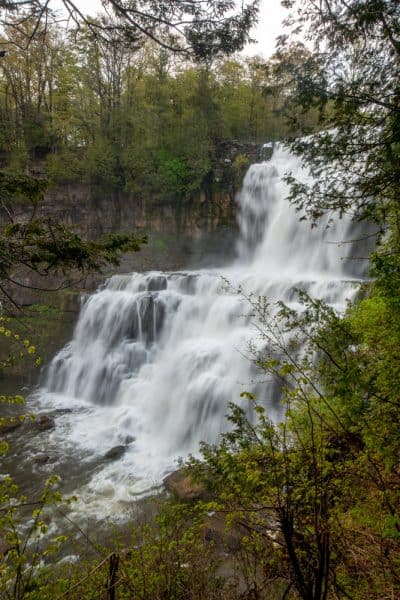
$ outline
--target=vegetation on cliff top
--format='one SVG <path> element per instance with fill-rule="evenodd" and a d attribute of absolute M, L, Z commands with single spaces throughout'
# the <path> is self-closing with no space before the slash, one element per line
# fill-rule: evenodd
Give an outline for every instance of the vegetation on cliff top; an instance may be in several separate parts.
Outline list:
<path fill-rule="evenodd" d="M 52 184 L 81 181 L 94 186 L 123 189 L 139 200 L 149 197 L 165 200 L 187 198 L 209 180 L 217 162 L 229 157 L 223 150 L 223 141 L 259 143 L 282 138 L 300 131 L 299 126 L 288 128 L 283 115 L 283 107 L 289 87 L 283 86 L 273 94 L 266 94 L 266 88 L 274 82 L 274 75 L 267 61 L 257 58 L 216 58 L 210 61 L 193 64 L 185 56 L 172 54 L 150 42 L 137 46 L 116 41 L 112 35 L 104 40 L 85 27 L 65 37 L 60 27 L 41 24 L 29 46 L 25 45 L 35 26 L 35 21 L 27 19 L 17 30 L 13 21 L 4 27 L 3 40 L 7 53 L 0 63 L 0 154 L 4 164 L 15 170 L 33 166 L 45 173 Z M 312 128 L 316 121 L 316 112 L 312 110 L 303 115 L 297 110 L 301 123 Z M 296 58 L 299 65 L 307 58 L 306 50 Z M 102 23 L 112 27 L 112 22 Z"/>

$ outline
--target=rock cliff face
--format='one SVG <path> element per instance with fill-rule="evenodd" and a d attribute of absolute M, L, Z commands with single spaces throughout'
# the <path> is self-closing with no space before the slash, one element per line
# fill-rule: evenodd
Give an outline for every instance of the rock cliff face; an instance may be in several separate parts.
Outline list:
<path fill-rule="evenodd" d="M 214 232 L 220 228 L 235 225 L 235 197 L 248 166 L 260 159 L 260 145 L 250 143 L 241 143 L 234 140 L 220 143 L 216 148 L 211 170 L 199 191 L 188 198 L 169 200 L 145 199 L 148 194 L 129 194 L 120 189 L 101 187 L 84 183 L 66 183 L 49 189 L 44 202 L 39 211 L 40 216 L 51 216 L 66 224 L 73 226 L 81 235 L 93 240 L 106 233 L 131 230 L 144 231 L 152 233 L 199 238 L 202 234 Z M 41 177 L 45 176 L 44 166 L 38 163 L 32 167 L 32 174 Z"/>
<path fill-rule="evenodd" d="M 37 210 L 37 216 L 51 218 L 70 226 L 85 239 L 97 239 L 108 233 L 132 231 L 149 236 L 149 243 L 141 252 L 126 256 L 120 268 L 123 272 L 155 269 L 172 270 L 190 267 L 218 266 L 231 259 L 235 251 L 236 209 L 235 197 L 249 164 L 259 159 L 260 146 L 253 144 L 243 144 L 236 141 L 223 142 L 217 147 L 211 170 L 199 191 L 188 198 L 174 199 L 149 199 L 145 193 L 133 195 L 117 188 L 106 188 L 79 182 L 67 183 L 49 189 L 43 202 Z M 12 207 L 14 220 L 23 220 L 30 217 L 29 207 L 20 205 Z M 18 301 L 23 305 L 39 301 L 30 291 L 20 289 Z M 32 175 L 45 178 L 44 164 L 36 163 L 31 169 Z M 90 289 L 98 285 L 98 277 L 87 280 L 81 287 Z M 30 274 L 26 274 L 23 281 L 30 286 L 41 285 Z M 0 225 L 8 219 L 7 213 L 0 213 Z"/>
<path fill-rule="evenodd" d="M 154 203 L 126 193 L 117 189 L 100 189 L 88 184 L 75 184 L 64 185 L 48 191 L 45 202 L 40 209 L 41 215 L 50 215 L 71 226 L 84 236 L 93 239 L 105 233 L 130 230 L 149 231 L 179 235 L 187 233 L 195 236 L 204 231 L 213 231 L 222 224 L 232 224 L 234 220 L 234 205 L 228 193 L 213 186 L 205 188 L 189 199 Z"/>
<path fill-rule="evenodd" d="M 148 235 L 150 241 L 140 252 L 126 255 L 118 269 L 122 272 L 153 270 L 173 270 L 191 267 L 218 265 L 231 258 L 235 248 L 235 208 L 234 197 L 213 183 L 189 199 L 174 202 L 170 201 L 159 203 L 147 202 L 116 189 L 101 189 L 82 183 L 73 183 L 49 189 L 43 202 L 36 211 L 36 216 L 53 219 L 71 227 L 85 239 L 97 239 L 109 233 L 131 231 Z M 48 300 L 32 288 L 56 288 L 60 281 L 53 281 L 47 276 L 45 281 L 34 273 L 18 270 L 14 276 L 28 288 L 18 287 L 11 293 L 20 305 L 28 305 L 43 302 L 47 304 Z M 13 207 L 13 217 L 15 221 L 24 221 L 31 216 L 32 207 L 21 204 Z M 79 284 L 79 289 L 92 290 L 107 273 L 89 277 Z M 8 215 L 0 212 L 0 226 L 8 222 Z"/>
<path fill-rule="evenodd" d="M 40 212 L 41 216 L 49 216 L 70 226 L 85 238 L 96 239 L 108 233 L 115 232 L 135 231 L 140 234 L 146 233 L 149 237 L 149 245 L 139 253 L 125 259 L 123 270 L 171 269 L 202 265 L 211 262 L 218 263 L 231 257 L 234 248 L 235 212 L 235 195 L 223 190 L 218 184 L 212 183 L 189 199 L 156 203 L 133 196 L 120 190 L 106 189 L 100 190 L 85 184 L 69 184 L 49 191 Z"/>

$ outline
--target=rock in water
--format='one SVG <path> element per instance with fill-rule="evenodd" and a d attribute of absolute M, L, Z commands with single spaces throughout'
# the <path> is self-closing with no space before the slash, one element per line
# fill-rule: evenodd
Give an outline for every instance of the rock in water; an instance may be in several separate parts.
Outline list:
<path fill-rule="evenodd" d="M 105 459 L 112 460 L 116 460 L 122 457 L 126 451 L 126 447 L 122 445 L 112 447 L 109 451 L 108 450 L 104 456 Z"/>
<path fill-rule="evenodd" d="M 47 415 L 42 415 L 38 420 L 36 423 L 37 428 L 41 431 L 46 431 L 54 428 L 55 426 L 55 422 L 53 418 Z"/>

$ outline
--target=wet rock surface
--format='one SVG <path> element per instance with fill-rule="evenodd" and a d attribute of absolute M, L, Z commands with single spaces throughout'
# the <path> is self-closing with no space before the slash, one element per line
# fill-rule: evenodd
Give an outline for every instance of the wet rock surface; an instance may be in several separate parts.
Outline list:
<path fill-rule="evenodd" d="M 120 458 L 125 454 L 126 450 L 126 446 L 120 445 L 112 448 L 108 451 L 105 453 L 104 458 L 108 460 L 116 460 Z"/>
<path fill-rule="evenodd" d="M 47 431 L 53 429 L 56 425 L 54 417 L 49 415 L 40 415 L 35 419 L 20 415 L 16 415 L 18 416 L 6 417 L 0 427 L 0 435 L 16 433 L 24 433 L 32 432 L 34 433 Z"/>
<path fill-rule="evenodd" d="M 51 459 L 49 455 L 38 455 L 40 456 L 36 456 L 33 460 L 34 463 L 38 465 L 43 465 L 49 463 Z"/>
<path fill-rule="evenodd" d="M 226 556 L 231 556 L 240 551 L 243 537 L 248 535 L 248 531 L 244 525 L 239 522 L 235 523 L 227 523 L 226 514 L 218 511 L 212 511 L 205 516 L 203 534 L 204 540 L 212 544 L 217 554 L 222 556 L 226 564 Z M 208 501 L 212 500 L 212 493 L 204 488 L 202 485 L 194 481 L 185 469 L 180 469 L 166 476 L 163 481 L 166 489 L 178 500 L 185 502 L 201 500 Z"/>
<path fill-rule="evenodd" d="M 55 426 L 55 421 L 53 417 L 46 415 L 41 415 L 35 422 L 36 428 L 40 431 L 46 431 L 54 428 Z"/>

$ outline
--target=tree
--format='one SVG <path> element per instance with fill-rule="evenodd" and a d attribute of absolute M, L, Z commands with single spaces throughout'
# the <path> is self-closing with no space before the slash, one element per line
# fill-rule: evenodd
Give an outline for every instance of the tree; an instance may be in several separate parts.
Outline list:
<path fill-rule="evenodd" d="M 270 99 L 275 119 L 284 119 L 285 127 L 281 124 L 276 133 L 282 136 L 282 130 L 285 137 L 279 137 L 275 134 L 275 140 L 287 139 L 288 135 L 297 137 L 311 134 L 321 129 L 318 117 L 318 111 L 315 106 L 307 106 L 297 94 L 298 80 L 303 80 L 313 74 L 317 68 L 314 55 L 300 42 L 292 42 L 285 46 L 279 48 L 272 56 L 266 64 L 261 66 L 264 72 L 264 94 Z"/>
<path fill-rule="evenodd" d="M 350 212 L 358 219 L 367 218 L 383 224 L 388 214 L 397 214 L 399 206 L 400 148 L 398 141 L 400 128 L 400 7 L 397 0 L 366 0 L 348 3 L 343 0 L 325 0 L 320 3 L 286 0 L 284 4 L 294 10 L 290 23 L 314 46 L 307 70 L 292 72 L 296 101 L 306 109 L 316 107 L 320 112 L 319 133 L 308 139 L 296 139 L 291 145 L 292 150 L 301 156 L 314 177 L 313 185 L 305 186 L 292 180 L 292 201 L 314 221 L 325 211 L 337 210 L 341 213 Z M 288 49 L 289 35 L 281 38 L 281 52 Z"/>
<path fill-rule="evenodd" d="M 252 582 L 252 598 L 287 597 L 292 588 L 302 600 L 325 600 L 330 597 L 363 599 L 381 598 L 398 591 L 400 583 L 396 553 L 400 546 L 400 477 L 398 459 L 400 448 L 398 425 L 400 414 L 398 379 L 393 376 L 399 364 L 400 329 L 398 311 L 390 311 L 390 302 L 398 302 L 399 294 L 387 296 L 387 291 L 381 281 L 371 296 L 341 316 L 320 300 L 314 300 L 298 290 L 298 299 L 304 307 L 301 313 L 281 303 L 273 307 L 262 297 L 249 297 L 260 338 L 250 349 L 253 359 L 265 379 L 273 380 L 280 390 L 284 409 L 282 423 L 276 424 L 268 417 L 267 408 L 250 393 L 241 394 L 251 405 L 244 409 L 231 404 L 229 416 L 233 426 L 215 445 L 202 444 L 202 460 L 190 459 L 189 472 L 203 482 L 216 499 L 213 509 L 228 515 L 228 523 L 239 525 L 248 532 L 242 542 L 244 548 L 252 548 L 259 575 Z M 277 579 L 286 583 L 281 596 L 271 590 Z"/>
<path fill-rule="evenodd" d="M 107 264 L 118 264 L 122 252 L 138 251 L 141 245 L 147 241 L 145 236 L 137 237 L 131 234 L 122 234 L 110 235 L 106 239 L 96 242 L 84 242 L 73 231 L 49 218 L 41 218 L 37 216 L 38 206 L 43 198 L 47 182 L 29 176 L 0 171 L 0 206 L 7 216 L 8 224 L 3 227 L 0 239 L 0 285 L 1 301 L 17 305 L 14 295 L 16 286 L 26 286 L 20 275 L 24 270 L 44 278 L 51 274 L 65 273 L 66 270 L 76 270 L 80 272 L 95 271 Z M 13 220 L 13 203 L 22 201 L 32 208 L 23 222 Z"/>
<path fill-rule="evenodd" d="M 4 92 L 5 102 L 4 111 L 8 113 L 8 124 L 9 134 L 13 138 L 21 153 L 25 151 L 34 157 L 41 157 L 47 153 L 56 142 L 52 125 L 52 121 L 56 75 L 62 63 L 62 57 L 64 46 L 59 36 L 59 31 L 52 27 L 45 28 L 41 26 L 37 29 L 35 37 L 32 41 L 28 53 L 24 48 L 26 37 L 30 35 L 35 25 L 31 20 L 26 20 L 17 32 L 11 25 L 5 26 L 1 41 L 8 46 L 7 58 L 1 61 L 0 65 L 4 80 Z"/>
<path fill-rule="evenodd" d="M 111 25 L 85 15 L 79 7 L 78 3 L 71 0 L 62 0 L 71 21 L 79 27 L 84 24 L 94 33 L 106 40 L 111 35 L 117 34 L 135 44 L 144 39 L 149 38 L 169 51 L 186 54 L 200 60 L 210 59 L 222 53 L 229 54 L 242 49 L 249 39 L 249 32 L 257 17 L 259 0 L 251 0 L 241 3 L 241 8 L 237 11 L 233 0 L 190 0 L 186 2 L 179 0 L 132 0 L 105 0 L 104 5 L 105 9 L 119 20 Z M 26 13 L 38 23 L 46 23 L 55 18 L 49 0 L 27 0 L 23 2 L 4 0 L 0 1 L 4 23 L 10 14 L 14 15 L 14 26 L 18 28 L 26 18 Z M 18 17 L 18 13 L 21 9 L 25 12 Z"/>

